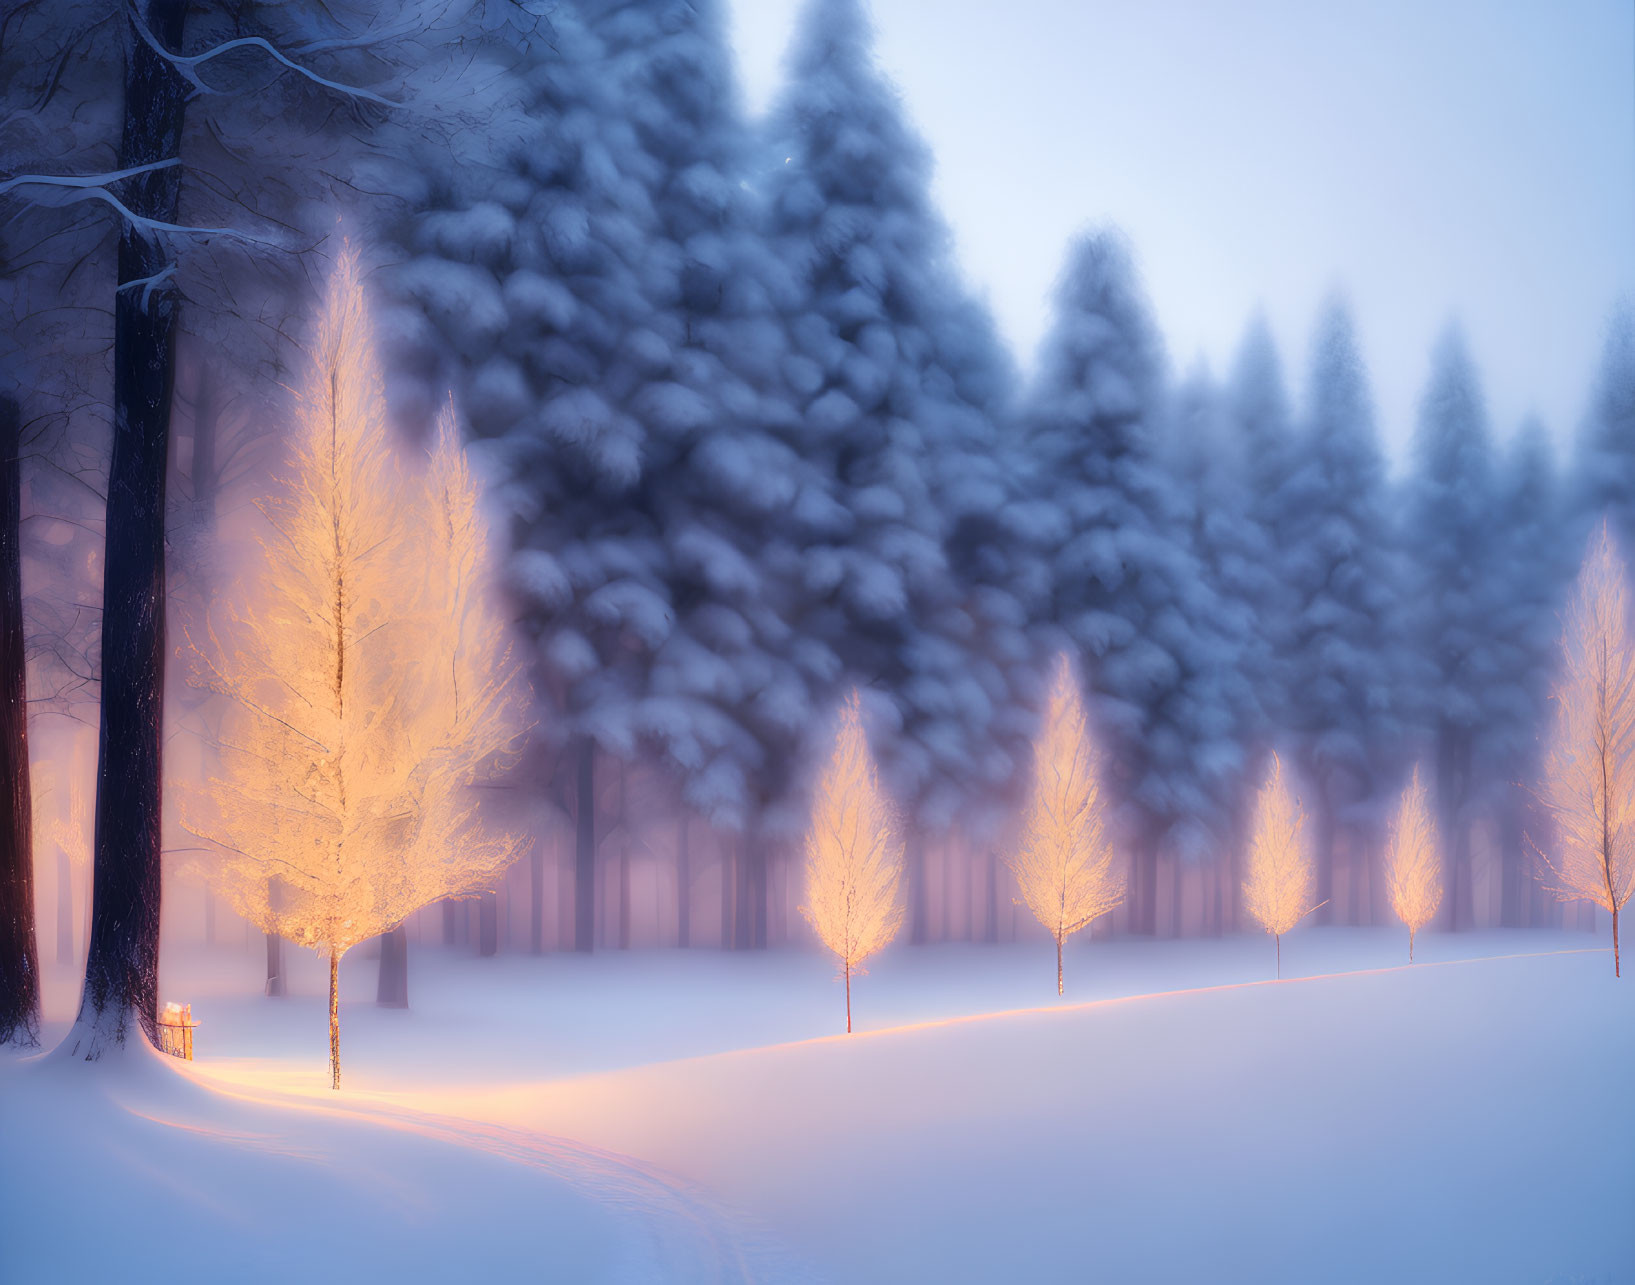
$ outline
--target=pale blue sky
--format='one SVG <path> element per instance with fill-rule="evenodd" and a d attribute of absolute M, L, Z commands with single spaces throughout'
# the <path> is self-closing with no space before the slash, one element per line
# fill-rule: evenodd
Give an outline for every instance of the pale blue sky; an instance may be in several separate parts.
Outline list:
<path fill-rule="evenodd" d="M 1354 302 L 1388 447 L 1399 457 L 1409 435 L 1433 340 L 1450 316 L 1465 323 L 1501 438 L 1531 409 L 1564 441 L 1581 421 L 1609 310 L 1635 286 L 1635 0 L 873 0 L 880 65 L 901 89 L 909 116 L 937 155 L 936 192 L 970 281 L 988 300 L 1026 368 L 1049 316 L 1046 299 L 1073 231 L 1106 220 L 1129 232 L 1177 369 L 1186 370 L 1201 353 L 1218 373 L 1228 366 L 1250 312 L 1265 308 L 1300 396 L 1312 322 L 1326 293 L 1342 287 Z M 800 0 L 731 0 L 742 82 L 751 110 L 762 111 L 775 96 Z"/>

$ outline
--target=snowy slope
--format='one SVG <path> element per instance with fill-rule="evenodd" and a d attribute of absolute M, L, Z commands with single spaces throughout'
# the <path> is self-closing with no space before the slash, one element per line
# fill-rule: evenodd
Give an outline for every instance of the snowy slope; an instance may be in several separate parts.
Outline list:
<path fill-rule="evenodd" d="M 348 961 L 342 1037 L 348 1089 L 328 1092 L 320 969 L 299 956 L 288 1001 L 254 995 L 260 961 L 251 950 L 171 955 L 163 991 L 200 1015 L 200 1061 L 187 1070 L 145 1061 L 129 1079 L 94 1068 L 0 1063 L 0 1127 L 17 1173 L 40 1175 L 0 1205 L 0 1236 L 29 1281 L 70 1252 L 124 1280 L 128 1253 L 158 1227 L 185 1226 L 211 1266 L 191 1279 L 379 1279 L 510 1279 L 537 1270 L 562 1281 L 723 1280 L 937 1281 L 1576 1282 L 1635 1281 L 1635 988 L 1611 978 L 1609 952 L 1584 934 L 1431 935 L 1411 969 L 1395 932 L 1303 929 L 1284 944 L 1292 981 L 1269 982 L 1269 941 L 1075 942 L 1068 952 L 1066 1001 L 1056 1001 L 1051 947 L 939 947 L 888 951 L 856 988 L 863 1033 L 837 1036 L 841 998 L 827 961 L 807 953 L 664 952 L 481 960 L 438 948 L 413 951 L 410 1012 L 375 1009 L 371 963 Z M 111 1210 L 107 1241 L 74 1235 L 86 1208 Z M 54 1030 L 67 1018 L 66 981 L 51 989 Z"/>

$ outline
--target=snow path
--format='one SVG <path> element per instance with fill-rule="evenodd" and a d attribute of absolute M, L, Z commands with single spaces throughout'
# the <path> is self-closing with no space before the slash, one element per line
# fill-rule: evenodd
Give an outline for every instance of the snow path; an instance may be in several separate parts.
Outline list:
<path fill-rule="evenodd" d="M 338 1100 L 330 1089 L 316 1090 L 283 1077 L 259 1075 L 229 1065 L 213 1071 L 183 1064 L 183 1074 L 217 1093 L 260 1105 L 368 1123 L 488 1155 L 547 1174 L 606 1207 L 626 1214 L 651 1237 L 650 1259 L 675 1272 L 663 1279 L 708 1281 L 726 1285 L 758 1285 L 811 1279 L 765 1238 L 745 1234 L 716 1203 L 694 1185 L 631 1158 L 524 1127 L 484 1118 L 442 1114 L 408 1104 L 404 1096 L 343 1094 Z"/>

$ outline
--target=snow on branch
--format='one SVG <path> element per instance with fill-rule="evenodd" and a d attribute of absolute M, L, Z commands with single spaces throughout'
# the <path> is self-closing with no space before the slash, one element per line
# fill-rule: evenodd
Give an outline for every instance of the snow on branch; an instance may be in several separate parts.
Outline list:
<path fill-rule="evenodd" d="M 231 39 L 195 55 L 182 55 L 167 49 L 148 28 L 133 0 L 127 6 L 132 24 L 145 43 L 160 57 L 170 64 L 197 91 L 203 94 L 217 95 L 228 92 L 207 84 L 197 69 L 208 61 L 239 49 L 256 49 L 265 53 L 287 69 L 318 85 L 336 92 L 391 108 L 402 108 L 405 104 L 376 94 L 364 88 L 329 79 L 299 64 L 263 37 L 249 36 Z"/>

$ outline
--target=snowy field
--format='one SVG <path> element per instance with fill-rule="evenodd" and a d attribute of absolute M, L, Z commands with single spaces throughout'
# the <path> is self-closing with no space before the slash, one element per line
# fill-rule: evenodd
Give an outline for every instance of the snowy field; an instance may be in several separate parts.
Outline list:
<path fill-rule="evenodd" d="M 1285 982 L 1271 982 L 1268 940 L 1075 942 L 1067 952 L 1067 998 L 1057 1001 L 1049 946 L 899 948 L 882 957 L 854 991 L 860 1034 L 845 1038 L 841 990 L 824 959 L 796 951 L 733 955 L 704 951 L 480 959 L 436 948 L 412 952 L 410 1012 L 373 1006 L 374 963 L 358 956 L 343 964 L 343 1092 L 328 1091 L 322 967 L 295 954 L 290 998 L 260 998 L 260 952 L 224 948 L 168 956 L 161 996 L 191 1002 L 201 1023 L 194 1065 L 141 1055 L 122 1067 L 0 1061 L 0 1126 L 8 1159 L 0 1218 L 0 1280 L 172 1280 L 947 1281 L 1616 1283 L 1635 1280 L 1635 981 L 1614 982 L 1603 943 L 1580 933 L 1427 936 L 1414 968 L 1400 966 L 1401 936 L 1376 930 L 1308 929 L 1284 943 Z M 64 1029 L 75 996 L 67 970 L 46 979 L 50 1036 Z"/>

